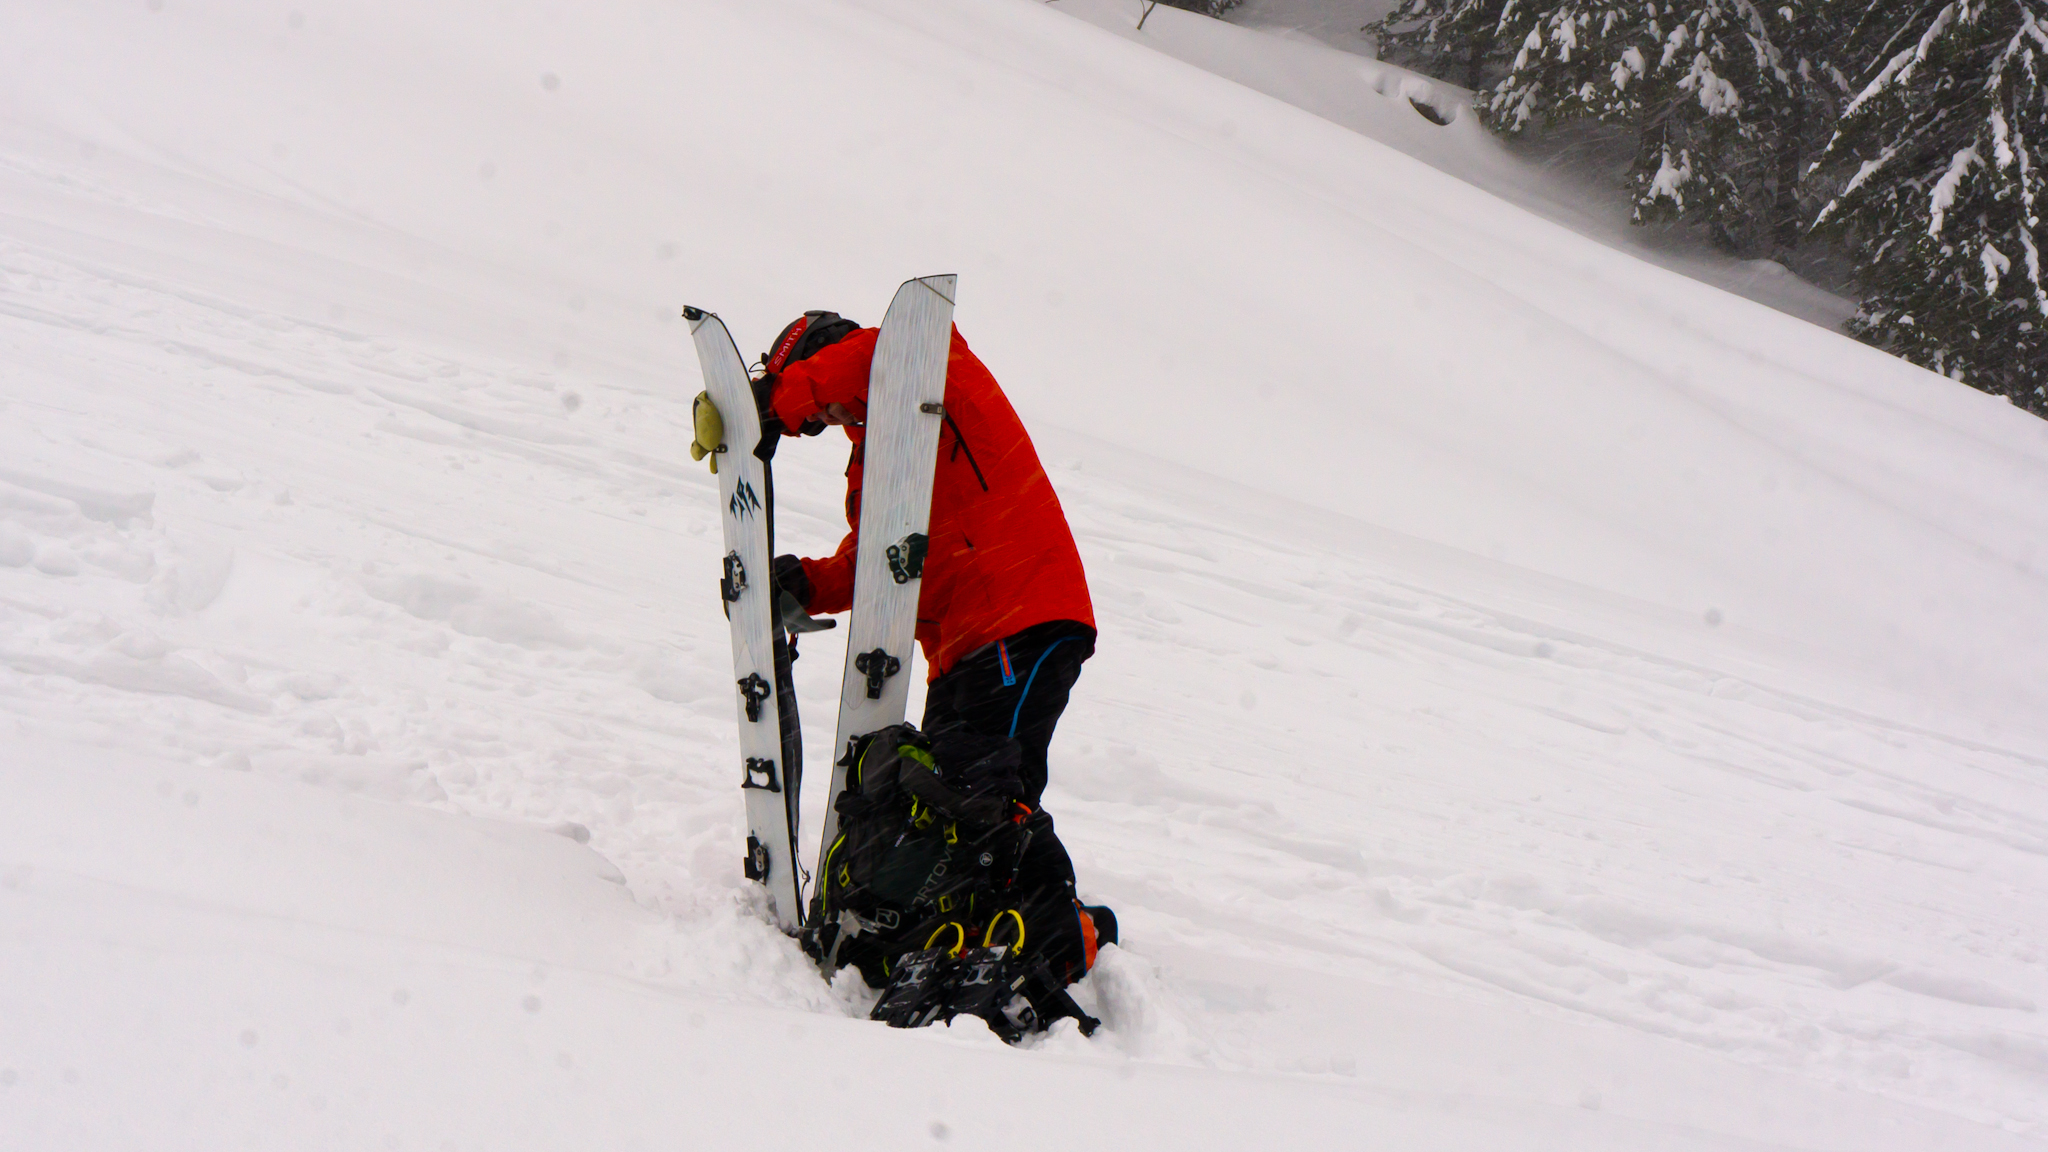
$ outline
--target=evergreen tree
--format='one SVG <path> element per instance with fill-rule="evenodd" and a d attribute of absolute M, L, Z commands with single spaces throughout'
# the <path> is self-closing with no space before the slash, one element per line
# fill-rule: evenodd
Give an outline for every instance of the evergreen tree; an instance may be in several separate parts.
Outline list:
<path fill-rule="evenodd" d="M 1402 0 L 1383 18 L 1360 29 L 1374 38 L 1381 56 L 1396 63 L 1477 91 L 1488 84 L 1490 71 L 1507 57 L 1496 34 L 1507 0 Z"/>
<path fill-rule="evenodd" d="M 1507 0 L 1494 36 L 1514 49 L 1507 73 L 1484 97 L 1479 109 L 1495 129 L 1512 136 L 1534 125 L 1584 118 L 1625 125 L 1636 134 L 1637 148 L 1628 177 L 1638 223 L 1675 218 L 1702 219 L 1729 248 L 1747 248 L 1761 235 L 1780 248 L 1795 243 L 1806 215 L 1798 204 L 1803 159 L 1824 137 L 1832 73 L 1822 56 L 1830 41 L 1827 4 L 1814 0 Z"/>
<path fill-rule="evenodd" d="M 2043 267 L 2048 234 L 2048 32 L 2048 0 L 1859 0 L 1858 37 L 1881 48 L 1869 80 L 1847 107 L 1822 160 L 1848 173 L 1843 189 L 1820 211 L 1816 224 L 1843 234 L 1855 250 L 1867 293 L 1850 331 L 1871 344 L 2048 416 L 2048 276 Z"/>
<path fill-rule="evenodd" d="M 1803 10 L 1778 8 L 1783 21 L 1776 38 L 1789 75 L 1779 92 L 1780 100 L 1757 120 L 1762 130 L 1760 186 L 1770 195 L 1763 220 L 1773 252 L 1784 253 L 1798 246 L 1821 200 L 1807 176 L 1832 134 L 1839 111 L 1853 89 L 1849 76 L 1860 71 L 1862 62 L 1854 53 L 1853 38 L 1845 36 L 1841 0 L 1810 0 Z"/>

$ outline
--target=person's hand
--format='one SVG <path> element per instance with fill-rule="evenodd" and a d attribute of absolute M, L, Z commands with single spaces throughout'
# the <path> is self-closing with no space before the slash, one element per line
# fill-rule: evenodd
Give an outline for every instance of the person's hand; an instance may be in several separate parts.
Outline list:
<path fill-rule="evenodd" d="M 773 560 L 773 575 L 777 590 L 776 607 L 779 620 L 786 631 L 797 634 L 824 630 L 836 627 L 836 620 L 810 617 L 803 606 L 812 596 L 812 586 L 799 558 L 791 554 L 783 554 Z"/>
<path fill-rule="evenodd" d="M 774 558 L 772 565 L 773 577 L 778 588 L 793 594 L 799 604 L 807 604 L 813 595 L 813 587 L 800 559 L 792 554 L 784 554 Z"/>
<path fill-rule="evenodd" d="M 777 376 L 765 375 L 750 381 L 759 416 L 763 439 L 771 442 L 774 437 L 790 433 L 774 410 L 772 399 Z"/>

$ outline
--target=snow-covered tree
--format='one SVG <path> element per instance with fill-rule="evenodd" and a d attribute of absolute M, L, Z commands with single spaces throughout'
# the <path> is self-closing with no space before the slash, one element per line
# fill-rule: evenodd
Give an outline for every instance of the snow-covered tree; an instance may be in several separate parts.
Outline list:
<path fill-rule="evenodd" d="M 1822 162 L 1841 166 L 1846 183 L 1818 214 L 1817 224 L 1845 235 L 1856 252 L 1867 294 L 1850 330 L 1866 341 L 2048 416 L 2048 225 L 2048 0 L 1859 0 L 1862 33 L 1881 46 L 1866 84 L 1848 105 Z"/>
<path fill-rule="evenodd" d="M 1488 83 L 1490 69 L 1505 60 L 1502 42 L 1496 34 L 1507 0 L 1401 0 L 1385 17 L 1360 29 L 1374 38 L 1381 57 L 1477 91 Z"/>
<path fill-rule="evenodd" d="M 1637 151 L 1628 176 L 1638 222 L 1681 217 L 1705 221 L 1730 247 L 1748 247 L 1761 234 L 1780 247 L 1796 241 L 1805 214 L 1797 208 L 1803 157 L 1824 138 L 1831 70 L 1825 62 L 1831 5 L 1815 0 L 1506 0 L 1495 33 L 1512 51 L 1507 74 L 1481 100 L 1481 112 L 1496 129 L 1512 136 L 1534 125 L 1584 117 L 1628 126 L 1637 136 Z"/>

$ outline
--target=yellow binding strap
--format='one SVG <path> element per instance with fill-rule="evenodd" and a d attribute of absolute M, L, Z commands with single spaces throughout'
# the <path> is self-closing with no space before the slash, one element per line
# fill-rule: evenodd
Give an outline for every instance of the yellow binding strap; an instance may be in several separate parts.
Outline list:
<path fill-rule="evenodd" d="M 956 942 L 947 949 L 949 957 L 957 957 L 966 946 L 967 938 L 964 926 L 955 920 L 942 923 L 928 938 L 924 948 L 928 949 L 933 948 L 949 928 L 956 933 Z"/>
<path fill-rule="evenodd" d="M 1019 911 L 1015 909 L 1005 909 L 992 918 L 983 936 L 984 946 L 995 947 L 997 927 L 1007 917 L 1015 922 L 1017 929 L 1017 937 L 1011 948 L 1012 954 L 1022 954 L 1026 934 L 1024 922 Z"/>

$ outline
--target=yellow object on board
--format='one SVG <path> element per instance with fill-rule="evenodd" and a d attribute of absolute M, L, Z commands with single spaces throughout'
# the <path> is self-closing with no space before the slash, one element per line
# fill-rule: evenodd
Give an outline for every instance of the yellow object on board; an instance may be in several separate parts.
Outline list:
<path fill-rule="evenodd" d="M 724 437 L 722 417 L 707 391 L 699 393 L 693 404 L 693 419 L 695 431 L 695 438 L 690 446 L 690 453 L 693 460 L 703 460 L 708 457 L 711 474 L 717 475 L 717 454 L 723 450 Z"/>

